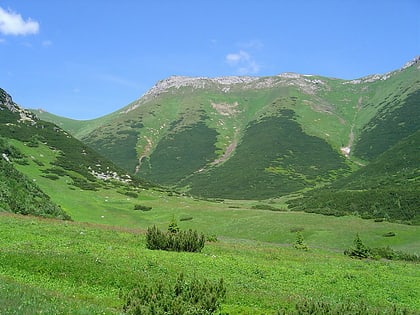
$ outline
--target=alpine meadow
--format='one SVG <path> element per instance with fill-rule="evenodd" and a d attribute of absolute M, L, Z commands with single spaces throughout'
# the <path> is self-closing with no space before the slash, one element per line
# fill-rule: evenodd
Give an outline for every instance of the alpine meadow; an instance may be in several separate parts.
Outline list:
<path fill-rule="evenodd" d="M 199 77 L 172 76 L 158 82 L 140 98 L 111 114 L 92 120 L 74 120 L 36 109 L 23 109 L 4 89 L 0 92 L 0 314 L 405 314 L 420 314 L 420 304 L 420 57 L 416 57 L 397 70 L 351 80 L 293 73 L 262 77 L 251 76 Z"/>

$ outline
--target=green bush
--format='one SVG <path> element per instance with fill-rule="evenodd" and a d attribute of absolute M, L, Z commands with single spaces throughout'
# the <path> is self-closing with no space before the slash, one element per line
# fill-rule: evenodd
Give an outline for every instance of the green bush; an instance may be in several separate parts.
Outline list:
<path fill-rule="evenodd" d="M 140 204 L 136 204 L 135 206 L 134 204 L 134 210 L 149 211 L 153 208 L 152 207 L 146 206 Z"/>
<path fill-rule="evenodd" d="M 199 235 L 197 231 L 190 230 L 182 231 L 178 231 L 172 232 L 170 231 L 164 232 L 160 230 L 155 226 L 148 228 L 146 235 L 146 248 L 154 250 L 160 250 L 175 251 L 179 252 L 183 251 L 190 252 L 200 252 L 204 246 L 205 242 L 205 238 L 203 234 Z"/>
<path fill-rule="evenodd" d="M 391 315 L 402 315 L 400 314 L 414 315 L 414 313 L 405 308 L 402 309 L 395 306 L 379 309 L 372 307 L 366 302 L 362 300 L 362 301 L 356 303 L 350 302 L 334 303 L 323 301 L 305 300 L 295 303 L 294 308 L 295 309 L 289 310 L 282 309 L 277 312 L 277 315 L 300 315 L 319 314 L 342 315 L 378 315 L 382 314 Z"/>
<path fill-rule="evenodd" d="M 139 287 L 132 290 L 127 296 L 123 311 L 128 314 L 150 315 L 155 314 L 177 314 L 208 315 L 213 314 L 220 309 L 220 301 L 223 300 L 226 294 L 226 289 L 222 278 L 214 283 L 207 280 L 194 278 L 190 281 L 186 281 L 182 273 L 178 277 L 173 287 L 167 282 L 160 281 L 143 284 Z"/>
<path fill-rule="evenodd" d="M 47 175 L 43 175 L 43 177 L 53 180 L 58 180 L 60 177 L 54 174 L 45 174 Z"/>
<path fill-rule="evenodd" d="M 382 236 L 387 237 L 392 237 L 396 236 L 395 232 L 394 232 L 391 231 L 386 233 Z"/>
<path fill-rule="evenodd" d="M 396 251 L 387 245 L 387 247 L 371 248 L 365 245 L 357 234 L 353 246 L 350 248 L 345 250 L 344 254 L 349 256 L 353 258 L 357 258 L 361 259 L 366 258 L 371 258 L 378 259 L 383 258 L 391 260 L 399 260 L 416 262 L 420 262 L 420 256 L 415 254 L 405 253 L 400 251 Z"/>
<path fill-rule="evenodd" d="M 191 216 L 186 216 L 182 217 L 178 220 L 183 221 L 188 221 L 193 219 L 193 217 Z"/>
<path fill-rule="evenodd" d="M 344 254 L 353 258 L 357 258 L 361 259 L 366 258 L 373 258 L 373 256 L 370 248 L 363 243 L 358 234 L 357 234 L 353 242 L 353 246 L 348 249 L 344 250 Z"/>
<path fill-rule="evenodd" d="M 299 231 L 297 231 L 296 234 L 296 240 L 294 244 L 294 248 L 302 250 L 309 250 L 309 248 L 304 240 L 302 233 Z"/>
<path fill-rule="evenodd" d="M 128 191 L 124 193 L 126 196 L 134 198 L 138 198 L 139 194 L 138 196 L 138 193 L 132 191 Z M 135 209 L 138 210 L 142 210 L 140 209 Z"/>

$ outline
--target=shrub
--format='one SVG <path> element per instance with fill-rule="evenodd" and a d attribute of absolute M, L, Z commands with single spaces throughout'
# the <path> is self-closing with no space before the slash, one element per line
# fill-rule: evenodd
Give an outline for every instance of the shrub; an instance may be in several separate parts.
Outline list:
<path fill-rule="evenodd" d="M 388 232 L 383 235 L 385 237 L 392 237 L 396 236 L 395 232 L 391 232 L 393 231 L 389 232 Z"/>
<path fill-rule="evenodd" d="M 294 244 L 294 248 L 302 250 L 309 250 L 309 248 L 305 242 L 302 233 L 299 231 L 295 233 L 297 234 L 296 239 L 296 240 Z"/>
<path fill-rule="evenodd" d="M 126 196 L 134 198 L 138 198 L 139 194 L 138 196 L 138 193 L 132 191 L 128 191 L 124 193 Z"/>
<path fill-rule="evenodd" d="M 278 211 L 286 211 L 283 209 L 277 208 L 273 206 L 265 204 L 257 204 L 259 205 L 254 205 L 251 207 L 252 209 L 261 210 Z"/>
<path fill-rule="evenodd" d="M 175 219 L 176 218 L 172 218 L 172 219 L 168 227 L 168 231 L 172 233 L 176 233 L 180 231 L 180 229 Z"/>
<path fill-rule="evenodd" d="M 277 312 L 277 315 L 296 315 L 319 314 L 344 315 L 352 315 L 356 314 L 373 315 L 385 314 L 390 315 L 396 315 L 405 314 L 410 315 L 415 313 L 405 308 L 402 309 L 394 305 L 390 307 L 379 309 L 370 306 L 366 301 L 362 300 L 356 303 L 347 301 L 340 303 L 335 303 L 305 299 L 304 300 L 297 302 L 292 310 L 286 310 L 282 309 Z"/>
<path fill-rule="evenodd" d="M 213 314 L 220 309 L 220 301 L 223 300 L 226 294 L 226 289 L 222 278 L 214 283 L 207 280 L 194 278 L 190 281 L 186 281 L 181 273 L 172 287 L 166 282 L 161 281 L 144 284 L 138 288 L 134 288 L 127 296 L 123 311 L 128 314 L 142 314 L 146 315 L 157 314 L 177 314 L 208 315 Z"/>
<path fill-rule="evenodd" d="M 179 251 L 194 252 L 200 252 L 204 246 L 205 242 L 205 238 L 203 234 L 199 235 L 197 231 L 190 230 L 182 231 L 174 231 L 168 230 L 167 232 L 163 232 L 155 226 L 148 228 L 146 235 L 146 248 L 154 250 L 161 250 L 174 251 L 181 252 Z"/>
<path fill-rule="evenodd" d="M 186 216 L 182 217 L 178 220 L 183 221 L 188 221 L 193 219 L 193 217 L 191 216 Z"/>
<path fill-rule="evenodd" d="M 353 242 L 353 247 L 349 248 L 344 251 L 344 254 L 349 256 L 353 258 L 357 258 L 361 259 L 366 258 L 372 258 L 372 256 L 371 249 L 364 244 L 363 243 L 358 234 L 357 234 Z"/>
<path fill-rule="evenodd" d="M 373 258 L 378 259 L 383 258 L 391 260 L 399 260 L 416 262 L 420 262 L 420 256 L 415 254 L 405 253 L 400 251 L 396 251 L 390 247 L 369 248 L 368 246 L 364 245 L 359 236 L 357 235 L 354 241 L 354 246 L 346 250 L 345 250 L 344 254 L 354 258 Z"/>
<path fill-rule="evenodd" d="M 149 206 L 145 206 L 140 204 L 136 204 L 135 206 L 134 204 L 134 210 L 149 211 L 153 208 Z"/>
<path fill-rule="evenodd" d="M 206 237 L 206 241 L 211 242 L 218 242 L 218 240 L 217 236 L 213 234 L 214 235 L 210 235 Z"/>
<path fill-rule="evenodd" d="M 60 177 L 54 174 L 45 174 L 47 175 L 43 175 L 43 177 L 53 180 L 58 180 Z"/>

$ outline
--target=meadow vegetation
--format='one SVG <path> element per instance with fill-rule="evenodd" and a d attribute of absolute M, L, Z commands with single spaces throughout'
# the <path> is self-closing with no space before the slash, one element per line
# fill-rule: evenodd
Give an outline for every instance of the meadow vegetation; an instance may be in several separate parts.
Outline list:
<path fill-rule="evenodd" d="M 350 259 L 341 252 L 325 248 L 321 242 L 305 251 L 297 250 L 290 244 L 280 244 L 255 241 L 223 238 L 214 243 L 207 243 L 200 253 L 195 253 L 151 250 L 147 249 L 144 230 L 118 228 L 93 224 L 46 220 L 41 220 L 34 217 L 0 214 L 1 228 L 0 272 L 2 295 L 11 297 L 7 304 L 1 304 L 1 312 L 7 314 L 20 314 L 19 307 L 31 307 L 32 311 L 42 310 L 47 313 L 73 308 L 71 314 L 84 314 L 92 310 L 98 314 L 119 314 L 131 304 L 133 299 L 157 290 L 161 296 L 172 296 L 178 282 L 184 284 L 185 291 L 208 282 L 217 294 L 221 277 L 226 291 L 225 299 L 219 298 L 222 313 L 237 314 L 275 314 L 279 312 L 292 312 L 298 305 L 302 310 L 305 304 L 323 304 L 327 307 L 337 309 L 339 305 L 365 305 L 369 310 L 368 314 L 382 313 L 393 308 L 413 314 L 419 310 L 418 265 L 413 262 Z M 185 301 L 186 297 L 181 294 L 180 300 Z M 184 280 L 178 280 L 181 272 Z M 367 238 L 369 230 L 362 237 Z"/>

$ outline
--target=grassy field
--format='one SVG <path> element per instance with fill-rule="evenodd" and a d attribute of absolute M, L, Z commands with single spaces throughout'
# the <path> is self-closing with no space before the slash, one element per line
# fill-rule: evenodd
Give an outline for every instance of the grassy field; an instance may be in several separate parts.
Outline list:
<path fill-rule="evenodd" d="M 215 280 L 223 276 L 227 289 L 227 296 L 223 304 L 223 311 L 233 314 L 270 314 L 281 308 L 288 309 L 291 305 L 304 299 L 314 299 L 332 303 L 365 301 L 373 308 L 381 309 L 392 306 L 405 307 L 413 311 L 420 310 L 418 281 L 420 276 L 418 265 L 404 262 L 374 261 L 364 261 L 351 259 L 343 255 L 340 251 L 313 247 L 308 251 L 299 251 L 286 244 L 270 243 L 243 239 L 223 238 L 215 243 L 207 243 L 202 253 L 181 253 L 146 250 L 142 230 L 117 228 L 94 224 L 65 222 L 1 214 L 0 249 L 1 298 L 8 302 L 0 303 L 0 314 L 25 314 L 31 313 L 117 314 L 121 312 L 125 294 L 139 283 L 161 280 L 174 281 L 180 271 L 188 277 L 197 276 Z"/>
<path fill-rule="evenodd" d="M 420 227 L 362 219 L 358 217 L 334 217 L 286 210 L 285 198 L 264 201 L 230 200 L 203 200 L 158 190 L 139 189 L 136 197 L 125 195 L 126 187 L 99 186 L 98 190 L 84 190 L 69 184 L 71 177 L 61 176 L 55 180 L 43 177 L 42 169 L 50 168 L 58 155 L 43 145 L 33 148 L 13 142 L 28 158 L 28 164 L 15 166 L 33 181 L 70 215 L 75 222 L 49 220 L 0 213 L 0 314 L 121 314 L 126 294 L 134 287 L 142 283 L 154 283 L 160 280 L 173 282 L 181 271 L 188 277 L 204 277 L 214 281 L 223 276 L 227 289 L 227 296 L 222 305 L 224 312 L 231 314 L 275 314 L 278 309 L 290 310 L 295 304 L 307 300 L 320 301 L 331 304 L 363 302 L 382 313 L 394 305 L 414 311 L 420 311 L 420 290 L 417 284 L 420 279 L 420 271 L 417 263 L 382 260 L 355 260 L 344 255 L 343 251 L 351 246 L 357 233 L 369 247 L 391 246 L 393 249 L 420 255 Z M 217 236 L 218 242 L 207 243 L 201 253 L 181 253 L 146 250 L 144 230 L 153 225 L 165 229 L 174 218 L 182 229 L 192 228 L 211 236 Z M 296 231 L 300 231 L 309 247 L 309 251 L 297 250 L 292 246 L 297 237 Z M 133 210 L 136 205 L 151 207 L 150 211 Z M 384 237 L 389 232 L 395 233 L 394 237 Z"/>

